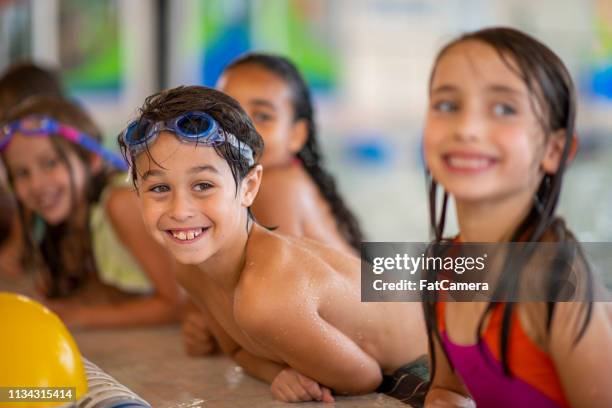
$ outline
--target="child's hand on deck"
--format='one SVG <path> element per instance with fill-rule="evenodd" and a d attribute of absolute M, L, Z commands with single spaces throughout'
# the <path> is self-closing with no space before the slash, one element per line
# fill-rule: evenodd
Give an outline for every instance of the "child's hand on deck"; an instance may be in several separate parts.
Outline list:
<path fill-rule="evenodd" d="M 195 357 L 208 355 L 214 353 L 217 349 L 217 344 L 215 339 L 207 326 L 203 316 L 198 312 L 190 312 L 185 315 L 182 325 L 182 335 L 187 355 Z"/>
<path fill-rule="evenodd" d="M 334 399 L 329 388 L 322 386 L 315 381 L 303 375 L 291 368 L 286 368 L 277 375 L 271 385 L 271 391 L 278 400 L 285 402 L 317 401 L 328 402 L 334 402 Z"/>

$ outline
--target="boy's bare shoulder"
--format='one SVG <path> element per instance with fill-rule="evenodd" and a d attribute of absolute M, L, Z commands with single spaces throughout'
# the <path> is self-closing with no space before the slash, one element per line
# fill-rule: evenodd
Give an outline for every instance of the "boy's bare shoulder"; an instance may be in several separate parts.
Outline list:
<path fill-rule="evenodd" d="M 299 240 L 274 233 L 259 226 L 253 226 L 257 229 L 250 235 L 245 266 L 235 294 L 234 309 L 236 319 L 241 325 L 254 329 L 261 328 L 262 321 L 269 321 L 270 317 L 289 310 L 294 307 L 304 306 L 307 302 L 316 300 L 315 294 L 310 292 L 317 289 L 310 284 L 314 276 L 319 276 L 329 266 L 309 252 L 305 246 L 301 245 Z"/>
<path fill-rule="evenodd" d="M 255 224 L 247 246 L 247 257 L 240 284 L 240 288 L 263 290 L 269 288 L 274 289 L 278 287 L 292 286 L 299 283 L 308 272 L 302 271 L 304 262 L 318 264 L 315 254 L 311 254 L 306 244 L 303 240 L 274 232 Z"/>

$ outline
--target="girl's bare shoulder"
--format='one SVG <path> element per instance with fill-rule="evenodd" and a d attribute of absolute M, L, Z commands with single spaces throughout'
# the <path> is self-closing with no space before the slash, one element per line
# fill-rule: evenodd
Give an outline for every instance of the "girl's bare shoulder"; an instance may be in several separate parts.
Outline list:
<path fill-rule="evenodd" d="M 284 197 L 290 198 L 297 195 L 312 194 L 316 193 L 316 187 L 306 172 L 301 166 L 295 165 L 272 168 L 268 169 L 264 168 L 264 176 L 260 192 L 265 196 L 272 193 L 276 199 Z"/>
<path fill-rule="evenodd" d="M 140 215 L 140 208 L 138 202 L 138 197 L 133 188 L 126 186 L 112 186 L 107 188 L 104 195 L 104 211 L 113 223 L 122 221 L 127 222 L 135 215 Z"/>

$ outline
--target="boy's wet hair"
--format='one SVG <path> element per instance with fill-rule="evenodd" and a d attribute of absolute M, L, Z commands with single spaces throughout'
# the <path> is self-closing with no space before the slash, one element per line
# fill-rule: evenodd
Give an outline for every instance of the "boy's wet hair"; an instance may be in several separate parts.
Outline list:
<path fill-rule="evenodd" d="M 194 111 L 207 113 L 215 119 L 223 130 L 234 135 L 240 143 L 244 143 L 252 149 L 255 164 L 251 165 L 248 160 L 235 148 L 226 142 L 213 148 L 227 162 L 231 170 L 236 186 L 258 162 L 264 147 L 263 139 L 257 132 L 250 119 L 236 100 L 223 93 L 211 88 L 200 86 L 181 86 L 176 88 L 162 91 L 147 97 L 140 111 L 139 120 L 146 119 L 154 122 L 171 120 L 183 114 Z M 121 151 L 131 165 L 132 177 L 135 187 L 138 188 L 137 183 L 138 170 L 134 159 L 120 134 L 118 140 Z M 155 160 L 147 149 L 143 154 L 148 154 L 150 159 Z"/>
<path fill-rule="evenodd" d="M 103 164 L 102 169 L 94 175 L 90 171 L 91 153 L 80 145 L 70 142 L 59 136 L 50 135 L 49 139 L 60 160 L 70 173 L 72 210 L 68 219 L 58 225 L 45 225 L 42 237 L 34 237 L 36 224 L 43 221 L 31 214 L 19 202 L 18 207 L 22 222 L 27 250 L 36 255 L 29 258 L 29 267 L 47 274 L 44 278 L 47 284 L 45 289 L 47 297 L 59 297 L 68 295 L 84 284 L 88 277 L 95 273 L 95 264 L 88 224 L 76 219 L 78 214 L 76 210 L 78 203 L 72 167 L 68 159 L 68 153 L 73 152 L 82 162 L 86 173 L 85 196 L 88 206 L 99 201 L 102 191 L 116 171 L 109 165 Z M 84 109 L 75 103 L 60 97 L 46 96 L 33 96 L 14 107 L 4 119 L 3 123 L 9 123 L 33 115 L 47 116 L 87 134 L 98 142 L 102 141 L 101 132 Z M 9 181 L 13 184 L 11 171 L 8 171 Z"/>
<path fill-rule="evenodd" d="M 569 72 L 559 57 L 545 45 L 536 39 L 516 29 L 503 27 L 492 27 L 465 34 L 452 41 L 442 48 L 435 60 L 430 79 L 430 86 L 440 59 L 455 46 L 469 42 L 480 42 L 493 48 L 507 67 L 523 81 L 530 92 L 531 106 L 547 139 L 554 131 L 564 130 L 565 145 L 557 172 L 552 175 L 545 174 L 535 194 L 531 210 L 513 234 L 511 242 L 526 242 L 525 250 L 514 258 L 510 256 L 502 273 L 495 297 L 502 298 L 504 293 L 510 298 L 517 298 L 516 294 L 519 289 L 520 274 L 516 272 L 530 260 L 532 245 L 544 239 L 559 242 L 571 242 L 576 244 L 579 253 L 570 263 L 575 262 L 583 267 L 587 277 L 586 298 L 593 299 L 592 277 L 580 246 L 563 221 L 554 215 L 559 200 L 562 182 L 570 151 L 575 135 L 576 99 L 574 85 Z M 430 177 L 429 203 L 430 211 L 430 225 L 434 242 L 443 242 L 448 194 L 445 190 L 442 199 L 438 199 L 438 183 Z M 514 303 L 506 303 L 504 307 L 500 343 L 502 365 L 506 374 L 511 375 L 508 358 L 510 323 L 514 307 Z M 435 301 L 428 300 L 423 303 L 432 354 L 432 369 L 435 369 L 435 355 L 433 345 L 433 336 L 440 342 Z M 587 302 L 582 326 L 576 337 L 576 342 L 582 337 L 590 320 L 593 303 Z M 562 281 L 569 270 L 556 270 L 557 277 L 550 273 L 549 296 L 555 298 L 554 281 Z M 480 319 L 477 334 L 481 334 L 486 318 L 498 304 L 490 302 Z M 556 302 L 547 302 L 546 328 L 550 331 Z M 441 201 L 441 208 L 438 216 L 438 207 Z"/>
<path fill-rule="evenodd" d="M 317 138 L 317 132 L 312 101 L 309 89 L 304 79 L 294 64 L 286 58 L 275 55 L 260 53 L 247 53 L 230 63 L 224 70 L 228 71 L 238 66 L 257 65 L 276 75 L 286 82 L 291 90 L 292 102 L 294 113 L 294 121 L 306 120 L 308 132 L 307 140 L 297 156 L 327 202 L 330 206 L 340 232 L 346 241 L 359 252 L 363 238 L 363 234 L 357 219 L 345 203 L 338 191 L 334 178 L 323 166 L 323 158 Z"/>

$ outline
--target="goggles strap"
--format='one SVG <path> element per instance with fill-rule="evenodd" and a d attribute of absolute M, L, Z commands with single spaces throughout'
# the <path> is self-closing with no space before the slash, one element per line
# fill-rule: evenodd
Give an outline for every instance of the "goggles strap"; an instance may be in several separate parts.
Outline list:
<path fill-rule="evenodd" d="M 156 124 L 152 124 L 147 126 L 145 131 L 148 136 L 145 136 L 143 141 L 129 143 L 128 130 L 125 131 L 123 139 L 134 156 L 144 150 L 144 146 L 149 143 L 152 143 L 161 131 L 166 130 L 173 132 L 178 139 L 193 141 L 209 146 L 213 145 L 206 142 L 207 136 L 203 136 L 196 138 L 183 137 L 176 132 L 180 129 L 161 128 Z M 218 128 L 216 132 L 222 136 L 224 141 L 237 150 L 238 150 L 240 155 L 247 159 L 249 167 L 255 163 L 253 151 L 250 146 L 236 138 L 233 134 L 226 131 L 220 128 Z M 149 133 L 151 126 L 155 126 L 156 128 L 153 135 Z M 131 128 L 129 125 L 127 129 Z"/>

